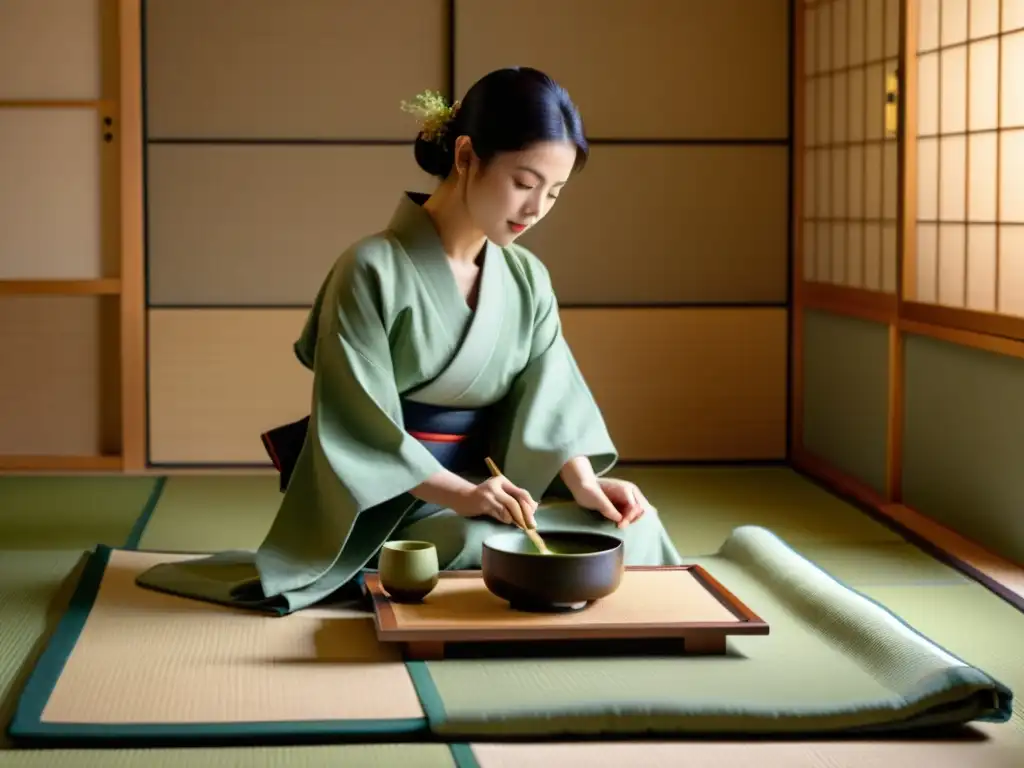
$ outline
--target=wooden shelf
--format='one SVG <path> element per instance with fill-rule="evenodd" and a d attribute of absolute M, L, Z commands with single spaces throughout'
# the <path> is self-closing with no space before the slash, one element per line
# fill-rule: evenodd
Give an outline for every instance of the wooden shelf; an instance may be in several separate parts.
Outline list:
<path fill-rule="evenodd" d="M 0 472 L 26 472 L 33 471 L 54 472 L 103 471 L 119 472 L 122 468 L 122 460 L 120 456 L 74 456 L 52 455 L 28 456 L 0 455 Z"/>
<path fill-rule="evenodd" d="M 103 295 L 119 295 L 121 291 L 121 281 L 116 278 L 100 278 L 102 279 L 35 280 L 0 279 L 0 296 L 37 295 L 96 296 Z"/>
<path fill-rule="evenodd" d="M 117 108 L 117 101 L 109 99 L 35 99 L 13 100 L 0 99 L 0 109 L 59 109 L 90 108 L 98 110 L 113 110 Z"/>

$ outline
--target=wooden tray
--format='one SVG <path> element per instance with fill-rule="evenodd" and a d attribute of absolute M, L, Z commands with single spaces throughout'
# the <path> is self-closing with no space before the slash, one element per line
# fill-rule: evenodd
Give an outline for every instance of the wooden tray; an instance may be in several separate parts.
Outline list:
<path fill-rule="evenodd" d="M 391 602 L 376 573 L 366 574 L 365 585 L 373 600 L 377 638 L 382 642 L 402 643 L 407 657 L 418 659 L 443 659 L 446 644 L 547 641 L 602 640 L 681 640 L 679 650 L 702 654 L 725 654 L 728 635 L 768 635 L 770 626 L 698 565 L 673 567 L 627 567 L 617 592 L 574 613 L 530 613 L 514 610 L 486 588 L 480 571 L 442 571 L 437 587 L 418 605 Z"/>

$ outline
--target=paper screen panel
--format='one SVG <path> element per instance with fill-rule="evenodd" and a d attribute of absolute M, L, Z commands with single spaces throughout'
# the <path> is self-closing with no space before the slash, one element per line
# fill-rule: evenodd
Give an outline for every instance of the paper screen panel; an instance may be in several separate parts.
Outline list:
<path fill-rule="evenodd" d="M 101 14 L 110 14 L 117 0 L 4 0 L 0 5 L 0 99 L 9 100 L 70 99 L 83 100 L 101 98 L 103 75 L 101 65 L 102 31 Z"/>
<path fill-rule="evenodd" d="M 969 21 L 969 34 L 972 39 L 994 35 L 1000 31 L 1000 7 L 1003 0 L 970 0 L 969 7 L 970 16 Z"/>
<path fill-rule="evenodd" d="M 971 131 L 990 130 L 997 127 L 999 103 L 999 70 L 1000 42 L 997 38 L 970 43 L 969 52 L 969 103 L 968 126 Z"/>
<path fill-rule="evenodd" d="M 787 324 L 785 309 L 567 309 L 562 312 L 564 333 L 605 416 L 624 460 L 775 459 L 785 457 Z M 311 376 L 295 359 L 291 347 L 307 315 L 301 310 L 151 310 L 150 315 L 150 399 L 151 461 L 193 464 L 268 463 L 258 436 L 262 431 L 309 413 Z"/>
<path fill-rule="evenodd" d="M 1002 0 L 1002 18 L 1001 29 L 1005 32 L 1024 28 L 1024 0 Z"/>
<path fill-rule="evenodd" d="M 304 138 L 374 138 L 413 139 L 417 130 L 411 116 L 400 111 L 400 102 L 426 89 L 443 89 L 447 75 L 447 4 L 441 0 L 391 0 L 387 3 L 251 0 L 150 0 L 146 4 L 146 78 L 149 136 L 154 137 Z"/>
<path fill-rule="evenodd" d="M 813 127 L 813 138 L 804 137 L 804 184 L 802 216 L 814 237 L 803 239 L 805 279 L 891 293 L 895 291 L 896 256 L 892 237 L 898 212 L 898 155 L 894 136 L 887 135 L 885 123 L 885 74 L 895 69 L 898 50 L 899 20 L 897 0 L 830 0 L 805 9 L 805 24 L 813 25 L 815 48 L 804 48 L 804 93 L 813 93 Z"/>
<path fill-rule="evenodd" d="M 787 228 L 786 224 L 787 150 L 781 147 L 745 146 L 596 146 L 585 172 L 569 183 L 546 219 L 519 240 L 547 264 L 562 304 L 618 304 L 684 302 L 785 302 L 786 293 Z"/>
<path fill-rule="evenodd" d="M 150 460 L 155 463 L 269 463 L 259 437 L 263 431 L 309 414 L 312 376 L 295 358 L 292 347 L 308 314 L 303 310 L 254 310 L 212 309 L 208 310 L 150 310 L 149 315 L 149 342 Z"/>
<path fill-rule="evenodd" d="M 3 362 L 3 374 L 0 378 L 0 455 L 92 456 L 117 451 L 117 307 L 115 298 L 28 296 L 24 297 L 2 296 L 0 302 L 0 358 Z"/>
<path fill-rule="evenodd" d="M 941 0 L 940 27 L 940 42 L 943 47 L 962 43 L 967 39 L 969 18 L 968 0 Z"/>
<path fill-rule="evenodd" d="M 116 160 L 116 149 L 100 139 L 100 116 L 95 110 L 72 108 L 19 108 L 0 110 L 0 253 L 0 279 L 90 279 L 109 276 L 111 270 L 104 269 L 104 261 L 115 259 L 117 254 L 103 248 L 104 186 L 102 172 L 104 165 Z"/>
<path fill-rule="evenodd" d="M 1007 15 L 1013 16 L 1015 3 L 996 0 L 951 0 L 941 5 L 933 0 L 916 0 L 918 33 L 918 71 L 916 168 L 918 229 L 913 245 L 916 279 L 908 288 L 908 297 L 918 301 L 1017 316 L 1024 316 L 1024 270 L 1017 267 L 1018 230 L 1024 230 L 1024 183 L 1018 169 L 1024 166 L 1024 94 L 1013 75 L 1024 67 L 1024 32 L 1006 26 Z M 1004 12 L 1000 32 L 1000 8 Z"/>
<path fill-rule="evenodd" d="M 939 47 L 940 35 L 940 4 L 943 0 L 910 0 L 910 2 L 917 2 L 917 23 L 918 29 L 917 50 L 921 52 L 934 50 Z"/>
<path fill-rule="evenodd" d="M 1017 316 L 1024 316 L 1024 225 L 1000 225 L 999 237 L 1000 259 L 999 302 L 1001 313 Z"/>
<path fill-rule="evenodd" d="M 623 459 L 644 460 L 733 459 L 773 459 L 785 456 L 787 312 L 783 309 L 582 309 L 562 311 L 565 335 L 604 415 Z"/>
<path fill-rule="evenodd" d="M 150 301 L 157 305 L 305 305 L 311 303 L 327 271 L 350 244 L 387 226 L 404 190 L 431 191 L 435 182 L 416 166 L 411 146 L 234 146 L 158 145 L 150 147 L 148 176 Z"/>
<path fill-rule="evenodd" d="M 1024 72 L 1024 31 L 1005 35 L 1002 39 L 1000 126 L 1006 128 L 1024 128 L 1024 84 L 1021 77 Z"/>
<path fill-rule="evenodd" d="M 456 0 L 455 41 L 456 86 L 460 96 L 477 79 L 495 68 L 524 62 L 545 71 L 566 87 L 579 106 L 592 138 L 783 137 L 787 136 L 787 94 L 788 4 L 783 0 L 714 0 L 645 0 L 639 5 L 610 0 L 559 0 L 555 5 L 539 0 L 508 3 L 474 0 Z"/>

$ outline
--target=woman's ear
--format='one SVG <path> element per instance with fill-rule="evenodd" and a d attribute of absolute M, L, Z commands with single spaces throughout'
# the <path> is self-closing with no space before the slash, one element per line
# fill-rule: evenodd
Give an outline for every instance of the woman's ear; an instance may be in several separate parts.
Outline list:
<path fill-rule="evenodd" d="M 475 155 L 470 137 L 461 134 L 456 140 L 454 148 L 454 170 L 461 176 L 467 175 L 472 166 Z"/>

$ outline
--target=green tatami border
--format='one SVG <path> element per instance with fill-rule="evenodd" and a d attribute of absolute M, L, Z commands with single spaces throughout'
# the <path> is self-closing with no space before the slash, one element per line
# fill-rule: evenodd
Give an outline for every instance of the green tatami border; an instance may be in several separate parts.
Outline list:
<path fill-rule="evenodd" d="M 431 736 L 427 717 L 396 719 L 174 724 L 132 724 L 44 723 L 42 715 L 80 636 L 92 609 L 112 553 L 118 549 L 102 545 L 91 552 L 67 608 L 23 688 L 7 733 L 17 747 L 112 747 L 258 746 L 336 743 L 379 743 L 383 741 L 435 741 Z"/>
<path fill-rule="evenodd" d="M 167 476 L 159 476 L 156 481 L 148 499 L 132 527 L 124 545 L 125 549 L 133 550 L 137 549 L 147 526 L 153 516 L 167 483 Z"/>

